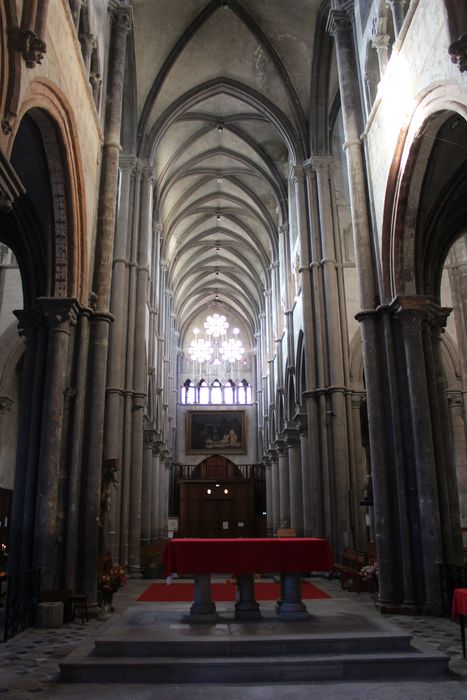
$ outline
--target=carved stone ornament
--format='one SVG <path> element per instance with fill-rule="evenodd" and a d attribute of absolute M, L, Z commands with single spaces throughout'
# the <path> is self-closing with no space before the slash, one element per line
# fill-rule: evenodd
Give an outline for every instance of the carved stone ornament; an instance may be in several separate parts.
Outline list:
<path fill-rule="evenodd" d="M 5 135 L 8 135 L 12 133 L 15 120 L 16 120 L 17 115 L 11 111 L 7 111 L 4 115 L 2 119 L 2 130 Z"/>
<path fill-rule="evenodd" d="M 22 54 L 28 68 L 34 68 L 36 64 L 40 64 L 46 52 L 46 45 L 44 41 L 37 37 L 35 33 L 29 30 L 25 31 L 19 31 L 17 39 L 17 45 Z"/>
<path fill-rule="evenodd" d="M 5 396 L 0 396 L 0 414 L 10 411 L 11 408 L 14 402 L 9 398 Z"/>
<path fill-rule="evenodd" d="M 461 72 L 467 71 L 467 34 L 463 34 L 459 39 L 451 44 L 448 50 L 452 63 L 456 64 Z"/>

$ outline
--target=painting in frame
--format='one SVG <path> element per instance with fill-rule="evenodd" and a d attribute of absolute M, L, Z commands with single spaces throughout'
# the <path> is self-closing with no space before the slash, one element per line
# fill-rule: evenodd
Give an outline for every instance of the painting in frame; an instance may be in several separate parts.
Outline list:
<path fill-rule="evenodd" d="M 211 411 L 187 411 L 187 453 L 196 454 L 222 454 L 226 453 L 233 454 L 246 454 L 245 411 Z"/>

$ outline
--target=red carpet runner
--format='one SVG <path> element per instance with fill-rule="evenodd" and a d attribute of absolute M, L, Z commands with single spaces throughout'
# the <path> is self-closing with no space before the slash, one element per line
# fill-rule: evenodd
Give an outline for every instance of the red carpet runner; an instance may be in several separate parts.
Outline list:
<path fill-rule="evenodd" d="M 192 602 L 194 598 L 194 587 L 193 583 L 175 583 L 168 585 L 165 583 L 153 583 L 148 588 L 137 600 L 141 602 Z M 262 601 L 277 600 L 280 596 L 280 583 L 255 582 L 255 589 L 256 601 Z M 211 588 L 213 600 L 217 602 L 236 601 L 236 586 L 231 583 L 212 583 Z M 323 599 L 331 597 L 327 593 L 321 590 L 311 583 L 307 582 L 302 582 L 301 587 L 302 595 L 302 599 Z"/>

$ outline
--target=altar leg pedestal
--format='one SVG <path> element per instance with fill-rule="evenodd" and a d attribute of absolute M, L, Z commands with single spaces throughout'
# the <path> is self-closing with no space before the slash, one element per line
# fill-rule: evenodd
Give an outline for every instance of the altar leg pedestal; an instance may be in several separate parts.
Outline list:
<path fill-rule="evenodd" d="M 261 617 L 259 606 L 255 599 L 254 590 L 254 575 L 248 573 L 246 574 L 241 574 L 237 576 L 237 601 L 235 605 L 235 619 L 257 619 Z"/>
<path fill-rule="evenodd" d="M 216 608 L 211 596 L 211 579 L 210 574 L 198 574 L 194 576 L 194 587 L 195 599 L 190 609 L 190 616 L 193 618 L 203 619 L 207 621 L 210 618 L 216 618 Z"/>
<path fill-rule="evenodd" d="M 281 576 L 281 586 L 282 598 L 277 607 L 277 614 L 281 620 L 307 620 L 311 618 L 301 599 L 301 578 L 299 573 L 283 573 Z"/>

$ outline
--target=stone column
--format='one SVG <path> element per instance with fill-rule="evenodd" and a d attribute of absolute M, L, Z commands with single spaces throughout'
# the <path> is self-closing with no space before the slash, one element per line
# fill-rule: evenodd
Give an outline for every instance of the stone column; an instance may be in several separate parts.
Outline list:
<path fill-rule="evenodd" d="M 321 415 L 326 421 L 323 432 L 323 442 L 329 442 L 329 472 L 332 476 L 329 481 L 330 497 L 333 503 L 334 518 L 330 527 L 335 534 L 332 543 L 334 553 L 340 551 L 350 540 L 349 483 L 349 472 L 348 429 L 343 349 L 342 322 L 340 311 L 340 299 L 338 273 L 337 247 L 335 238 L 332 201 L 333 159 L 327 156 L 314 156 L 312 161 L 316 174 L 316 181 L 319 209 L 322 257 L 320 264 L 323 272 L 322 276 L 326 342 L 328 362 L 326 376 L 320 380 L 328 389 L 322 393 L 322 406 Z"/>
<path fill-rule="evenodd" d="M 124 553 L 120 548 L 122 521 L 122 500 L 126 503 L 129 490 L 127 471 L 127 461 L 124 457 L 123 449 L 125 440 L 125 402 L 131 411 L 131 398 L 125 396 L 126 375 L 127 344 L 130 338 L 129 327 L 129 309 L 130 255 L 132 235 L 132 218 L 133 212 L 130 206 L 134 196 L 136 160 L 133 156 L 120 156 L 121 181 L 119 210 L 115 237 L 110 311 L 116 317 L 110 329 L 104 436 L 104 453 L 107 458 L 120 460 L 121 474 L 114 500 L 115 505 L 107 515 L 104 524 L 103 543 L 104 551 L 111 551 L 114 560 L 126 565 L 127 561 L 126 546 Z M 128 531 L 128 509 L 123 507 L 124 530 Z"/>
<path fill-rule="evenodd" d="M 151 514 L 151 540 L 153 541 L 157 540 L 160 534 L 159 529 L 159 504 L 160 482 L 160 456 L 161 444 L 156 435 L 153 446 L 153 465 L 152 485 Z"/>
<path fill-rule="evenodd" d="M 271 460 L 267 458 L 264 460 L 265 464 L 266 490 L 266 500 L 267 522 L 267 535 L 272 536 L 274 531 L 273 522 L 273 489 L 272 478 L 273 480 Z"/>
<path fill-rule="evenodd" d="M 59 503 L 59 476 L 62 442 L 65 385 L 68 357 L 68 349 L 70 334 L 70 323 L 75 323 L 78 310 L 76 299 L 51 298 L 38 298 L 38 304 L 44 317 L 48 333 L 46 365 L 42 411 L 41 432 L 37 479 L 37 491 L 34 535 L 33 568 L 42 568 L 41 587 L 47 590 L 56 588 L 60 581 L 60 576 L 57 570 L 58 561 L 57 518 Z"/>
<path fill-rule="evenodd" d="M 86 73 L 89 77 L 90 71 L 92 53 L 96 45 L 96 38 L 91 34 L 87 33 L 83 33 L 79 35 L 79 40 L 81 45 L 83 61 L 85 66 Z"/>
<path fill-rule="evenodd" d="M 300 440 L 297 428 L 293 427 L 288 427 L 285 432 L 286 443 L 289 471 L 290 501 L 290 527 L 295 529 L 297 536 L 303 536 L 304 530 L 303 505 L 303 494 L 302 473 Z"/>
<path fill-rule="evenodd" d="M 165 538 L 167 535 L 167 523 L 165 519 L 167 494 L 166 491 L 166 461 L 169 455 L 168 450 L 164 449 L 160 452 L 159 475 L 159 483 L 158 506 L 158 534 L 159 538 Z"/>
<path fill-rule="evenodd" d="M 321 296 L 317 277 L 319 271 L 313 257 L 313 235 L 309 236 L 307 221 L 307 210 L 305 194 L 305 172 L 303 166 L 296 166 L 291 175 L 291 180 L 295 188 L 295 196 L 300 247 L 300 259 L 299 264 L 300 284 L 302 293 L 304 342 L 306 377 L 306 387 L 302 388 L 302 400 L 306 406 L 308 429 L 308 461 L 312 469 L 311 484 L 312 491 L 308 496 L 313 504 L 312 511 L 314 520 L 313 530 L 317 537 L 329 534 L 322 521 L 322 473 L 324 458 L 319 449 L 319 439 L 315 439 L 319 432 L 319 416 L 318 403 L 314 392 L 319 383 L 318 372 L 322 371 L 320 365 L 323 361 L 324 353 L 321 346 L 321 337 L 319 320 L 316 315 L 321 307 Z"/>
<path fill-rule="evenodd" d="M 95 313 L 92 319 L 90 338 L 90 369 L 88 383 L 90 390 L 87 420 L 88 431 L 83 458 L 84 467 L 83 480 L 83 522 L 80 570 L 82 575 L 81 587 L 87 594 L 91 604 L 95 603 L 97 596 L 98 521 L 100 509 L 100 494 L 103 448 L 103 432 L 105 405 L 105 388 L 109 331 L 109 326 L 112 319 L 109 312 L 118 174 L 118 169 L 126 42 L 131 25 L 131 7 L 118 6 L 112 13 L 112 21 L 107 79 L 107 89 L 98 214 L 97 218 L 93 289 L 95 297 Z"/>
<path fill-rule="evenodd" d="M 70 450 L 68 460 L 68 494 L 66 516 L 66 527 L 64 557 L 64 589 L 76 590 L 77 569 L 77 550 L 79 538 L 79 497 L 81 486 L 83 445 L 83 434 L 85 422 L 87 369 L 88 361 L 89 321 L 91 310 L 87 308 L 81 308 L 78 323 L 78 334 L 75 365 L 74 369 L 75 377 L 74 383 L 75 391 L 74 407 L 71 430 Z M 115 500 L 113 505 L 115 509 Z"/>
<path fill-rule="evenodd" d="M 308 537 L 313 536 L 312 519 L 311 486 L 311 470 L 310 457 L 308 447 L 308 438 L 307 415 L 302 412 L 293 418 L 297 426 L 300 444 L 301 482 L 301 491 L 303 518 L 303 536 Z"/>
<path fill-rule="evenodd" d="M 151 541 L 152 496 L 153 492 L 153 453 L 154 431 L 151 426 L 144 429 L 143 456 L 142 489 L 141 520 L 141 546 L 146 547 L 150 545 Z"/>
<path fill-rule="evenodd" d="M 404 10 L 405 0 L 385 0 L 390 8 L 392 14 L 393 24 L 396 40 L 402 28 L 404 18 Z"/>
<path fill-rule="evenodd" d="M 290 508 L 290 488 L 289 465 L 288 455 L 285 442 L 283 439 L 276 441 L 276 448 L 278 453 L 279 471 L 280 495 L 279 511 L 280 515 L 280 528 L 289 528 L 291 515 Z"/>
<path fill-rule="evenodd" d="M 372 37 L 372 46 L 376 49 L 378 60 L 380 74 L 381 78 L 384 74 L 387 67 L 388 61 L 388 50 L 389 42 L 390 38 L 388 34 L 383 33 L 381 34 L 377 34 Z"/>
<path fill-rule="evenodd" d="M 447 385 L 441 353 L 441 335 L 444 331 L 447 318 L 451 310 L 431 304 L 428 310 L 427 319 L 423 326 L 423 336 L 425 352 L 425 362 L 427 369 L 427 384 L 429 393 L 432 423 L 432 429 L 440 508 L 440 516 L 442 528 L 444 561 L 463 566 L 464 558 L 462 535 L 460 529 L 459 493 L 458 491 L 450 420 L 449 415 L 447 391 Z M 451 435 L 451 439 L 446 443 L 445 435 Z"/>
<path fill-rule="evenodd" d="M 451 427 L 453 439 L 454 461 L 455 465 L 459 492 L 459 501 L 461 509 L 461 527 L 467 527 L 467 443 L 465 439 L 465 420 L 463 396 L 461 391 L 450 391 L 448 395 L 448 402 Z"/>
<path fill-rule="evenodd" d="M 272 506 L 273 528 L 273 533 L 276 533 L 278 528 L 281 526 L 280 521 L 280 492 L 279 469 L 279 462 L 277 450 L 270 449 L 269 452 L 269 457 L 271 461 L 272 492 Z"/>
<path fill-rule="evenodd" d="M 70 0 L 69 3 L 76 31 L 77 32 L 79 31 L 80 17 L 82 8 L 85 4 L 87 0 Z"/>
<path fill-rule="evenodd" d="M 123 432 L 123 444 L 122 495 L 121 542 L 122 559 L 128 564 L 129 556 L 131 521 L 130 517 L 132 486 L 133 480 L 132 474 L 133 452 L 135 443 L 140 444 L 139 438 L 134 432 L 134 407 L 138 413 L 138 406 L 141 402 L 140 397 L 135 397 L 135 391 L 134 386 L 136 366 L 135 357 L 135 339 L 137 295 L 138 254 L 140 214 L 140 193 L 142 169 L 142 161 L 137 161 L 135 166 L 133 199 L 135 203 L 131 217 L 132 236 L 128 242 L 129 277 L 128 282 L 128 304 L 126 334 L 126 351 Z M 133 486 L 133 498 L 137 499 L 136 495 L 135 486 Z M 135 499 L 134 504 L 138 503 Z"/>
<path fill-rule="evenodd" d="M 40 422 L 38 418 L 42 412 L 43 389 L 47 343 L 47 338 L 40 311 L 37 306 L 26 310 L 16 311 L 19 334 L 25 337 L 26 343 L 23 364 L 23 371 L 18 422 L 18 435 L 25 438 L 17 441 L 16 461 L 8 569 L 10 575 L 33 569 L 32 561 L 37 471 L 37 460 L 40 438 Z"/>
<path fill-rule="evenodd" d="M 146 334 L 147 297 L 149 274 L 149 261 L 148 257 L 149 243 L 149 236 L 152 229 L 152 198 L 153 180 L 151 168 L 146 168 L 143 173 L 141 188 L 138 250 L 137 257 L 135 320 L 134 365 L 134 387 L 132 421 L 132 446 L 130 496 L 130 519 L 128 565 L 130 573 L 136 574 L 140 572 L 141 519 L 143 452 L 143 417 L 147 391 L 147 357 Z"/>
<path fill-rule="evenodd" d="M 418 518 L 418 528 L 424 528 L 420 533 L 419 552 L 423 574 L 424 599 L 428 610 L 434 611 L 440 608 L 440 581 L 436 563 L 443 560 L 441 543 L 436 471 L 434 448 L 432 438 L 432 429 L 425 363 L 420 359 L 424 357 L 422 337 L 423 309 L 413 300 L 399 298 L 397 314 L 401 327 L 406 363 L 412 426 L 413 454 L 417 488 Z M 420 594 L 421 582 L 415 582 Z"/>
<path fill-rule="evenodd" d="M 381 350 L 380 320 L 374 308 L 379 304 L 378 288 L 373 259 L 373 238 L 371 234 L 366 199 L 365 175 L 360 138 L 361 129 L 360 102 L 358 79 L 353 48 L 353 35 L 350 21 L 345 11 L 332 9 L 329 14 L 327 29 L 334 36 L 336 49 L 339 82 L 345 137 L 344 149 L 346 154 L 352 224 L 354 240 L 360 307 L 364 310 L 356 316 L 360 322 L 363 358 L 367 396 L 371 457 L 372 461 L 375 511 L 375 536 L 377 547 L 379 571 L 379 595 L 382 605 L 392 605 L 399 595 L 395 587 L 394 563 L 397 559 L 395 544 L 396 530 L 392 520 L 394 513 L 391 496 L 391 457 L 389 448 L 384 389 L 381 381 L 385 371 Z"/>

